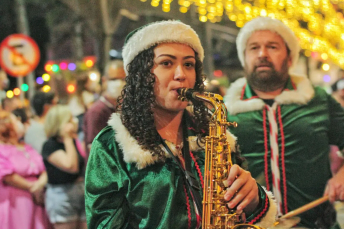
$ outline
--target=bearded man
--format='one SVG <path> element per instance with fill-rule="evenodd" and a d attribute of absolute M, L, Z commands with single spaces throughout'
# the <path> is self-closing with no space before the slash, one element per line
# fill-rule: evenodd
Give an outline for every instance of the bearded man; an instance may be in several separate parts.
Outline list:
<path fill-rule="evenodd" d="M 237 41 L 238 56 L 245 71 L 245 77 L 238 80 L 231 85 L 226 94 L 225 100 L 228 111 L 228 121 L 238 123 L 238 127 L 231 129 L 232 133 L 237 136 L 242 155 L 247 159 L 248 169 L 254 177 L 275 194 L 279 215 L 283 215 L 323 196 L 328 196 L 330 201 L 301 214 L 301 221 L 298 226 L 310 228 L 340 228 L 335 219 L 336 214 L 331 203 L 337 200 L 344 200 L 344 167 L 340 168 L 334 176 L 330 173 L 329 148 L 330 144 L 337 145 L 342 151 L 344 147 L 344 111 L 336 101 L 321 88 L 312 86 L 311 82 L 305 76 L 297 76 L 289 73 L 289 69 L 295 65 L 298 59 L 300 49 L 298 40 L 292 30 L 280 21 L 266 17 L 260 17 L 252 20 L 245 25 L 238 34 Z"/>

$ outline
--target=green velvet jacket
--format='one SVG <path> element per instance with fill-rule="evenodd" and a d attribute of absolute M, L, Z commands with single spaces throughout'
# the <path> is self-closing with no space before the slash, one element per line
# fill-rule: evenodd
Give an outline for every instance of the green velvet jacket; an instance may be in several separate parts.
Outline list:
<path fill-rule="evenodd" d="M 279 166 L 281 177 L 282 202 L 283 215 L 323 196 L 324 191 L 327 181 L 332 177 L 330 169 L 329 154 L 329 144 L 337 145 L 340 149 L 344 149 L 344 113 L 342 108 L 333 98 L 320 88 L 314 88 L 306 77 L 292 76 L 282 94 L 274 98 L 277 105 L 276 117 L 278 124 Z M 271 152 L 269 138 L 269 122 L 264 101 L 258 98 L 251 89 L 243 77 L 232 84 L 225 97 L 225 101 L 228 111 L 228 121 L 234 121 L 238 123 L 238 127 L 230 130 L 237 137 L 242 156 L 246 158 L 248 165 L 248 169 L 254 177 L 263 185 L 272 191 L 272 175 L 270 162 Z M 302 220 L 299 226 L 314 228 L 320 228 L 315 223 L 319 218 L 330 217 L 324 212 L 328 212 L 331 208 L 327 202 L 300 215 Z"/>
<path fill-rule="evenodd" d="M 92 148 L 87 166 L 85 186 L 86 210 L 88 227 L 93 229 L 98 228 L 140 228 L 155 229 L 160 228 L 164 229 L 173 228 L 196 228 L 196 219 L 195 206 L 191 195 L 185 183 L 184 175 L 177 165 L 166 152 L 167 160 L 163 163 L 159 162 L 151 153 L 142 149 L 123 125 L 118 114 L 113 114 L 109 121 L 109 126 L 102 130 L 92 143 Z M 261 201 L 255 212 L 247 218 L 247 222 L 258 224 L 264 227 L 271 226 L 275 219 L 276 213 L 276 206 L 271 197 L 259 186 Z M 200 183 L 202 177 L 204 162 L 204 153 L 203 148 L 198 146 L 192 128 L 188 129 L 190 151 L 195 158 L 192 162 L 191 169 Z M 235 144 L 235 138 L 228 136 L 230 145 Z M 190 128 L 192 123 L 188 117 L 187 122 Z M 174 153 L 173 144 L 169 144 Z"/>

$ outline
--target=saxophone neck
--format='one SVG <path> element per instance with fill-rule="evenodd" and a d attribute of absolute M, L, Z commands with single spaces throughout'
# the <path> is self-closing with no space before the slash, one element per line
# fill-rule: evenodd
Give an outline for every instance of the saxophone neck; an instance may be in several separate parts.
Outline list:
<path fill-rule="evenodd" d="M 218 104 L 222 104 L 223 102 L 223 98 L 221 95 L 207 92 L 205 92 L 202 94 L 199 92 L 193 89 L 187 88 L 181 88 L 176 90 L 180 96 L 179 97 L 180 100 L 185 101 L 183 100 L 188 100 L 192 102 L 195 101 L 203 101 L 209 103 L 215 108 L 216 108 Z"/>

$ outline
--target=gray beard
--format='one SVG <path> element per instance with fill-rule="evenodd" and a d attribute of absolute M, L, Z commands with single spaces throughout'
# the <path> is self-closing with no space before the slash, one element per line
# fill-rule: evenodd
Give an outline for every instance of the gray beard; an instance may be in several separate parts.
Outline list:
<path fill-rule="evenodd" d="M 275 91 L 281 88 L 283 88 L 288 80 L 289 76 L 288 71 L 288 58 L 287 58 L 282 62 L 282 67 L 280 72 L 276 71 L 273 65 L 271 63 L 271 70 L 261 71 L 257 72 L 255 67 L 253 71 L 250 73 L 245 68 L 246 77 L 248 84 L 253 88 L 251 89 L 257 90 L 263 92 L 268 92 Z"/>

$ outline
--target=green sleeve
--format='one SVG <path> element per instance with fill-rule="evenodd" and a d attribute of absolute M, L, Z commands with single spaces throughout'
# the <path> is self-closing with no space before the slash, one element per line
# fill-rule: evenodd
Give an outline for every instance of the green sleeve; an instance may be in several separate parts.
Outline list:
<path fill-rule="evenodd" d="M 246 218 L 246 223 L 255 224 L 261 221 L 267 213 L 270 207 L 269 200 L 268 196 L 262 187 L 257 183 L 259 192 L 259 203 L 257 207 L 253 213 Z"/>
<path fill-rule="evenodd" d="M 114 141 L 113 135 L 113 131 L 108 128 L 103 130 L 96 138 L 93 142 L 86 170 L 85 185 L 85 197 L 86 213 L 88 228 L 109 228 L 113 229 L 118 228 L 126 228 L 129 216 L 129 210 L 127 200 L 125 196 L 124 185 L 126 179 L 124 175 L 123 168 L 124 164 L 120 159 L 119 152 Z"/>
<path fill-rule="evenodd" d="M 336 145 L 342 150 L 344 147 L 344 111 L 340 104 L 336 101 L 335 100 L 332 96 L 328 95 L 328 107 L 330 118 L 329 138 L 330 144 Z"/>

